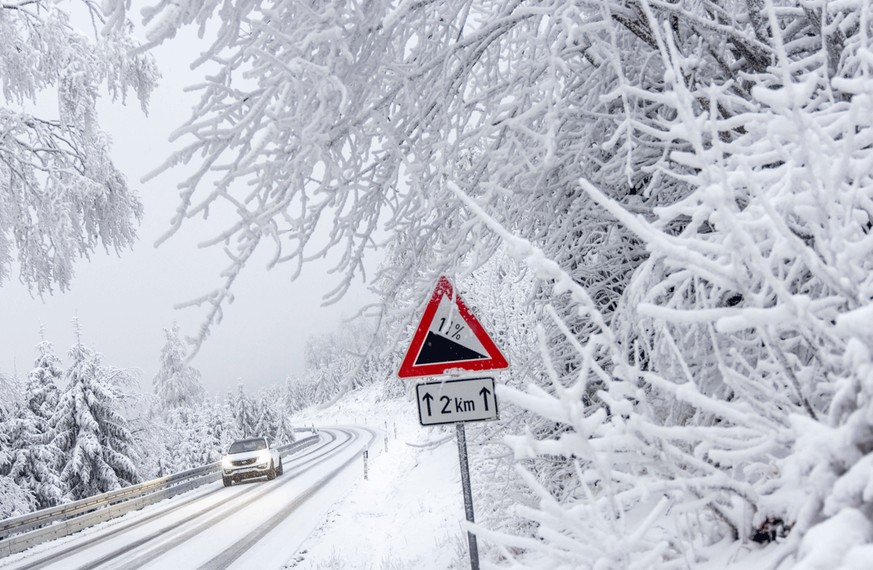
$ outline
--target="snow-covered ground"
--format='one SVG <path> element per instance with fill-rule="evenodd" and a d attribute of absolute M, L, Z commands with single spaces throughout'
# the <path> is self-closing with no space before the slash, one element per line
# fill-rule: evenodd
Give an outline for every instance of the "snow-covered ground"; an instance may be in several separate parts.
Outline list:
<path fill-rule="evenodd" d="M 446 439 L 453 432 L 438 428 L 425 428 L 419 425 L 415 402 L 404 400 L 379 401 L 381 387 L 369 387 L 350 394 L 326 410 L 309 409 L 296 416 L 298 424 L 358 423 L 386 430 L 388 437 L 388 451 L 384 452 L 384 441 L 377 441 L 370 450 L 369 475 L 367 482 L 361 477 L 345 498 L 330 509 L 327 518 L 303 544 L 285 567 L 296 569 L 384 569 L 463 568 L 469 566 L 465 533 L 460 527 L 464 514 L 457 451 L 453 436 L 441 445 L 430 447 L 429 442 Z"/>

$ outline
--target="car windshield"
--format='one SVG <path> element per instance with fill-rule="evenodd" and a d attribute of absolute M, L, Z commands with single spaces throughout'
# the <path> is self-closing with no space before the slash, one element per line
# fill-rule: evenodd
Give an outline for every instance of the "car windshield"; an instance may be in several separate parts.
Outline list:
<path fill-rule="evenodd" d="M 262 437 L 257 439 L 244 440 L 235 442 L 230 446 L 229 451 L 230 454 L 240 453 L 253 451 L 266 449 L 266 442 Z"/>

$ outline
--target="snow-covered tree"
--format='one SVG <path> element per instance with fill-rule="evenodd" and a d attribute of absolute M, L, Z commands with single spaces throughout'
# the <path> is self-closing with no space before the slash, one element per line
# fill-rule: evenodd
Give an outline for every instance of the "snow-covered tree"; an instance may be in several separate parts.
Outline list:
<path fill-rule="evenodd" d="M 57 409 L 60 393 L 57 384 L 63 374 L 60 361 L 51 344 L 43 338 L 37 346 L 37 356 L 32 369 L 25 380 L 23 390 L 23 403 L 16 405 L 0 428 L 5 432 L 8 451 L 5 458 L 0 458 L 0 472 L 7 476 L 26 492 L 31 510 L 51 507 L 64 501 L 65 489 L 59 475 L 63 460 L 63 453 L 55 444 L 51 420 Z"/>
<path fill-rule="evenodd" d="M 11 423 L 13 419 L 12 414 L 14 403 L 8 401 L 10 380 L 6 375 L 0 374 L 0 519 L 27 513 L 31 511 L 34 503 L 32 494 L 18 485 L 14 479 L 6 474 L 3 466 L 7 465 L 13 460 L 13 454 L 10 443 Z"/>
<path fill-rule="evenodd" d="M 4 431 L 3 439 L 6 452 L 0 459 L 0 473 L 10 478 L 26 493 L 30 510 L 41 509 L 56 505 L 64 501 L 64 488 L 58 472 L 64 454 L 54 443 L 44 421 L 24 405 L 18 407 L 8 419 L 0 424 L 0 430 Z"/>
<path fill-rule="evenodd" d="M 211 448 L 206 445 L 207 440 L 203 418 L 197 410 L 180 410 L 172 415 L 169 425 L 175 436 L 174 447 L 171 451 L 174 461 L 175 470 L 180 471 L 200 466 L 208 463 L 212 453 Z"/>
<path fill-rule="evenodd" d="M 22 393 L 21 383 L 17 376 L 11 376 L 0 372 L 0 413 L 11 413 L 11 410 L 21 401 Z"/>
<path fill-rule="evenodd" d="M 256 398 L 257 405 L 253 408 L 257 419 L 251 435 L 264 436 L 268 437 L 280 444 L 290 443 L 296 440 L 292 424 L 289 420 L 288 401 L 288 393 L 284 385 L 277 385 L 261 391 Z"/>
<path fill-rule="evenodd" d="M 277 428 L 274 437 L 279 444 L 287 444 L 296 441 L 296 435 L 294 431 L 294 427 L 290 420 L 289 421 L 288 413 L 281 409 L 277 421 Z"/>
<path fill-rule="evenodd" d="M 37 346 L 37 357 L 25 383 L 24 392 L 27 407 L 41 421 L 47 423 L 56 409 L 59 399 L 59 391 L 58 382 L 64 377 L 60 359 L 55 353 L 52 344 L 44 339 Z"/>
<path fill-rule="evenodd" d="M 178 407 L 171 408 L 155 419 L 155 427 L 159 434 L 160 459 L 156 462 L 156 476 L 163 476 L 211 463 L 220 459 L 232 441 L 241 437 L 241 432 L 236 425 L 236 418 L 231 412 L 228 404 L 205 396 L 195 408 Z"/>
<path fill-rule="evenodd" d="M 204 390 L 200 381 L 200 372 L 185 362 L 187 351 L 183 342 L 179 335 L 179 326 L 175 321 L 170 329 L 164 329 L 165 341 L 161 351 L 161 365 L 153 380 L 154 391 L 162 405 L 167 408 L 184 407 L 191 408 L 204 398 Z"/>
<path fill-rule="evenodd" d="M 126 376 L 125 372 L 109 368 L 102 363 L 102 355 L 82 344 L 77 324 L 77 341 L 69 350 L 70 363 L 65 374 L 66 386 L 62 393 L 53 421 L 56 445 L 65 455 L 61 477 L 70 498 L 74 500 L 116 489 L 140 480 L 133 458 L 137 455 L 133 445 L 133 438 L 126 420 L 118 411 L 121 399 L 120 387 Z"/>
<path fill-rule="evenodd" d="M 203 444 L 211 450 L 211 461 L 218 460 L 234 440 L 238 439 L 241 435 L 235 424 L 235 419 L 229 407 L 228 402 L 217 399 L 211 399 L 202 416 L 204 426 L 203 437 Z"/>
<path fill-rule="evenodd" d="M 670 6 L 641 4 L 640 12 L 622 15 L 642 45 L 648 43 L 664 83 L 658 90 L 628 83 L 615 93 L 647 109 L 664 104 L 671 111 L 630 120 L 627 124 L 669 148 L 659 175 L 688 185 L 688 193 L 645 218 L 585 179 L 578 185 L 647 244 L 652 257 L 635 271 L 611 320 L 568 271 L 480 209 L 476 210 L 554 290 L 591 321 L 590 333 L 578 334 L 557 312 L 567 343 L 542 342 L 553 391 L 503 392 L 512 401 L 565 427 L 563 432 L 542 438 L 522 437 L 511 440 L 520 459 L 575 458 L 572 493 L 526 474 L 541 503 L 529 516 L 544 532 L 542 541 L 508 540 L 501 545 L 527 548 L 557 565 L 645 568 L 683 564 L 708 558 L 707 547 L 720 541 L 738 541 L 729 557 L 742 563 L 743 542 L 774 542 L 772 558 L 802 567 L 861 568 L 873 535 L 864 489 L 870 473 L 870 381 L 871 257 L 859 244 L 869 241 L 873 182 L 869 138 L 870 64 L 866 56 L 871 23 L 858 5 L 828 6 L 818 11 L 766 2 L 731 7 L 738 26 L 702 29 L 719 20 L 698 5 L 684 4 L 682 16 Z M 719 66 L 706 66 L 708 57 L 749 66 L 742 82 L 718 75 Z M 570 370 L 554 366 L 570 351 L 582 366 Z M 579 406 L 592 383 L 599 384 L 595 406 Z M 729 42 L 727 51 L 703 50 L 718 37 Z M 824 537 L 839 535 L 847 539 L 836 552 Z M 602 48 L 617 47 L 614 36 Z M 725 82 L 700 81 L 714 75 Z"/>
<path fill-rule="evenodd" d="M 159 408 L 156 397 L 151 394 L 139 394 L 135 394 L 137 405 L 132 411 L 129 407 L 123 415 L 128 419 L 128 423 L 133 439 L 132 443 L 137 452 L 136 463 L 137 471 L 144 480 L 167 474 L 168 469 L 172 471 L 171 461 L 166 452 L 171 446 L 173 435 L 166 427 L 166 423 L 164 417 L 155 413 Z"/>
<path fill-rule="evenodd" d="M 256 409 L 258 418 L 252 433 L 256 435 L 263 435 L 272 439 L 276 439 L 276 434 L 278 430 L 278 426 L 280 415 L 276 411 L 272 405 L 265 403 L 265 399 L 259 398 Z"/>
<path fill-rule="evenodd" d="M 87 258 L 99 247 L 115 250 L 130 246 L 135 238 L 135 223 L 142 217 L 142 204 L 110 158 L 108 136 L 99 129 L 96 106 L 102 86 L 112 98 L 124 100 L 133 91 L 144 111 L 158 75 L 150 55 L 131 51 L 136 47 L 129 24 L 120 19 L 102 33 L 95 30 L 90 36 L 78 31 L 71 21 L 79 18 L 90 26 L 105 19 L 99 3 L 88 1 L 59 3 L 47 0 L 30 0 L 0 3 L 0 123 L 0 233 L 0 285 L 8 279 L 13 259 L 17 262 L 21 281 L 40 293 L 69 287 L 76 259 Z M 46 96 L 57 101 L 56 113 L 31 114 L 33 107 Z"/>
<path fill-rule="evenodd" d="M 43 339 L 37 347 L 37 356 L 34 369 L 28 374 L 20 394 L 4 405 L 0 417 L 0 475 L 8 478 L 7 491 L 16 513 L 53 506 L 64 500 L 64 488 L 58 476 L 64 454 L 54 445 L 51 418 L 57 407 L 59 392 L 56 382 L 62 374 L 59 358 L 55 355 L 51 345 Z M 11 491 L 13 483 L 21 490 L 21 494 Z"/>
<path fill-rule="evenodd" d="M 257 412 L 251 398 L 246 395 L 243 383 L 238 383 L 236 392 L 232 391 L 228 393 L 227 401 L 238 433 L 241 437 L 249 437 L 257 435 L 256 430 L 258 419 Z"/>
<path fill-rule="evenodd" d="M 160 458 L 155 462 L 156 476 L 164 476 L 196 466 L 196 460 L 191 456 L 197 445 L 196 422 L 195 411 L 184 407 L 176 407 L 165 410 L 153 419 L 157 436 Z"/>
<path fill-rule="evenodd" d="M 29 513 L 31 511 L 32 499 L 28 492 L 17 485 L 13 479 L 5 475 L 0 474 L 0 520 L 7 518 Z"/>

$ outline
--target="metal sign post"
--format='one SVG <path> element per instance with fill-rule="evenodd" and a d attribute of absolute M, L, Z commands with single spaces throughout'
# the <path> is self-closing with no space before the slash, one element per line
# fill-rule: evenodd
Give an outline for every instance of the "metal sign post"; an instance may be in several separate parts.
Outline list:
<path fill-rule="evenodd" d="M 473 503 L 466 442 L 465 428 L 463 423 L 455 423 L 456 429 L 461 478 L 465 509 L 466 519 L 471 523 L 475 523 L 474 516 Z M 471 567 L 472 570 L 479 570 L 479 561 L 477 541 L 475 534 L 468 531 L 468 538 Z"/>

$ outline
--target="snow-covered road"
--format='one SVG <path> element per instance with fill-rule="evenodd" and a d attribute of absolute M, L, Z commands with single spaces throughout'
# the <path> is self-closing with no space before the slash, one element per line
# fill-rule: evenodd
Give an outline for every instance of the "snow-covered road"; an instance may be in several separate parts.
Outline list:
<path fill-rule="evenodd" d="M 279 568 L 289 559 L 314 528 L 319 525 L 325 512 L 361 477 L 361 453 L 373 440 L 375 433 L 367 428 L 325 428 L 318 445 L 284 458 L 285 473 L 272 481 L 256 480 L 225 488 L 217 481 L 190 492 L 65 538 L 44 544 L 18 555 L 0 561 L 0 568 L 21 570 L 35 568 L 77 569 L 108 568 L 250 568 L 254 567 Z"/>

